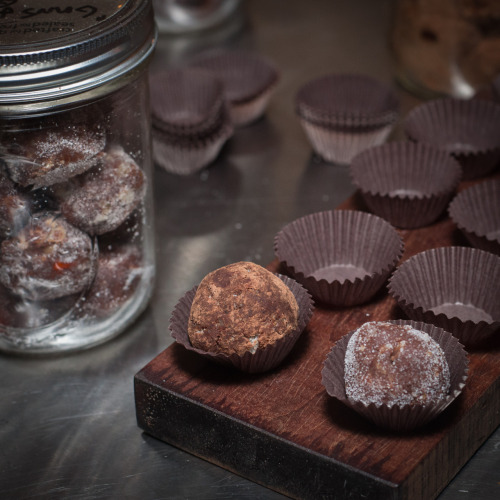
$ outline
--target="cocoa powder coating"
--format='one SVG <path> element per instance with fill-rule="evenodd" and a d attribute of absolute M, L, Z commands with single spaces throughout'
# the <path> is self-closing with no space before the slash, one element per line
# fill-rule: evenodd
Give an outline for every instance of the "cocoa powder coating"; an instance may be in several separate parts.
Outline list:
<path fill-rule="evenodd" d="M 263 349 L 285 336 L 295 331 L 298 327 L 298 305 L 291 291 L 277 276 L 259 265 L 249 262 L 238 262 L 218 269 L 210 273 L 203 279 L 198 288 L 192 304 L 188 324 L 188 335 L 192 346 L 205 351 L 224 354 L 228 356 L 235 354 L 241 356 L 248 351 L 253 353 L 258 349 Z"/>

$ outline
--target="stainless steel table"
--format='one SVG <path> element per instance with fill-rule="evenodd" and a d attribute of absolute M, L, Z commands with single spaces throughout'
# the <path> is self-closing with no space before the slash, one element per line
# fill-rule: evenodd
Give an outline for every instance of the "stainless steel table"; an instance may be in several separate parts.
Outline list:
<path fill-rule="evenodd" d="M 0 409 L 0 498 L 5 499 L 163 499 L 276 499 L 285 497 L 143 434 L 136 425 L 133 392 L 133 375 L 172 342 L 168 330 L 169 316 L 178 298 L 212 269 L 240 260 L 250 260 L 266 266 L 273 258 L 273 237 L 284 224 L 304 214 L 335 207 L 353 192 L 346 167 L 323 163 L 313 155 L 294 113 L 294 96 L 301 83 L 327 72 L 362 72 L 389 82 L 393 76 L 387 40 L 391 9 L 391 0 L 311 0 L 253 0 L 245 2 L 244 25 L 231 24 L 199 35 L 161 37 L 151 70 L 180 63 L 203 48 L 223 45 L 256 51 L 271 58 L 281 70 L 281 82 L 264 119 L 236 132 L 215 163 L 197 175 L 181 178 L 157 169 L 155 178 L 158 245 L 157 287 L 150 306 L 135 325 L 117 339 L 86 352 L 45 359 L 30 359 L 0 355 L 1 404 Z M 500 498 L 500 430 L 496 431 L 443 492 L 440 500 Z M 400 90 L 404 111 L 417 101 Z"/>

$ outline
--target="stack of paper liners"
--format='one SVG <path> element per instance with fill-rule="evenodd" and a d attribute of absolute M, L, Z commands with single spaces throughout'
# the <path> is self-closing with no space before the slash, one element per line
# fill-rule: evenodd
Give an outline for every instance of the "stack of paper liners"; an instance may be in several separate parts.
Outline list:
<path fill-rule="evenodd" d="M 190 66 L 206 72 L 222 82 L 225 98 L 228 105 L 232 123 L 237 127 L 250 124 L 262 116 L 267 108 L 269 101 L 276 89 L 280 76 L 274 64 L 262 56 L 241 50 L 224 50 L 220 49 L 202 53 L 191 62 Z"/>
<path fill-rule="evenodd" d="M 233 127 L 224 97 L 222 83 L 206 73 L 190 69 L 174 69 L 152 75 L 150 79 L 152 110 L 153 155 L 155 162 L 169 172 L 182 175 L 189 175 L 203 168 L 216 158 L 225 142 L 233 133 Z"/>

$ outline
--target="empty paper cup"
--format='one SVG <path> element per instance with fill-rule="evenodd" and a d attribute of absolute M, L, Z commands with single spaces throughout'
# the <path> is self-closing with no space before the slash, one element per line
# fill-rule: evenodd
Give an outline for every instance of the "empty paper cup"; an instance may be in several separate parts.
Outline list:
<path fill-rule="evenodd" d="M 222 83 L 210 75 L 198 70 L 190 69 L 172 69 L 151 75 L 150 80 L 152 121 L 154 127 L 164 132 L 179 135 L 192 135 L 205 133 L 213 128 L 220 119 L 224 103 L 224 96 Z"/>
<path fill-rule="evenodd" d="M 231 118 L 235 126 L 241 126 L 251 123 L 263 115 L 279 81 L 279 74 L 275 66 L 267 59 L 257 54 L 240 50 L 215 50 L 201 54 L 192 61 L 190 66 L 204 70 L 222 82 L 226 99 L 229 105 Z"/>
<path fill-rule="evenodd" d="M 449 207 L 449 216 L 474 247 L 500 255 L 500 179 L 495 179 L 482 182 L 462 191 L 454 198 Z"/>
<path fill-rule="evenodd" d="M 500 328 L 500 257 L 485 251 L 467 247 L 442 247 L 421 252 L 402 263 L 389 280 L 389 291 L 403 311 L 410 319 L 430 323 L 449 331 L 467 346 L 472 346 L 483 342 Z"/>
<path fill-rule="evenodd" d="M 362 75 L 329 74 L 311 81 L 300 88 L 296 97 L 296 110 L 305 133 L 314 151 L 327 161 L 348 165 L 355 155 L 368 148 L 382 143 L 387 139 L 398 117 L 398 100 L 390 87 L 372 78 Z"/>
<path fill-rule="evenodd" d="M 300 88 L 296 97 L 296 111 L 299 116 L 313 123 L 327 127 L 361 128 L 386 125 L 394 123 L 397 119 L 399 114 L 399 105 L 397 97 L 391 87 L 369 76 L 357 74 L 329 74 L 310 81 Z"/>
<path fill-rule="evenodd" d="M 461 176 L 461 168 L 458 162 L 444 152 L 424 144 L 407 141 L 403 142 L 392 142 L 366 150 L 355 157 L 350 166 L 350 171 L 354 184 L 359 190 L 368 208 L 374 213 L 400 228 L 416 228 L 431 224 L 444 212 L 459 183 Z"/>
<path fill-rule="evenodd" d="M 472 179 L 486 175 L 496 167 L 500 159 L 500 105 L 486 100 L 464 100 L 449 98 L 444 98 L 427 102 L 416 107 L 408 114 L 403 128 L 410 139 L 428 144 L 447 152 L 455 157 L 463 167 L 463 179 Z"/>
<path fill-rule="evenodd" d="M 386 404 L 377 405 L 373 403 L 367 405 L 359 401 L 355 401 L 347 397 L 345 387 L 345 356 L 349 341 L 354 332 L 351 332 L 344 336 L 337 342 L 328 355 L 322 370 L 322 382 L 328 394 L 371 421 L 378 426 L 398 432 L 406 432 L 426 424 L 443 412 L 461 393 L 465 385 L 468 374 L 468 358 L 466 352 L 456 338 L 446 331 L 433 325 L 417 322 L 400 320 L 396 321 L 387 321 L 399 325 L 408 325 L 415 329 L 426 333 L 439 344 L 444 353 L 450 373 L 450 386 L 447 396 L 438 403 L 395 405 L 390 406 Z"/>
<path fill-rule="evenodd" d="M 209 165 L 219 154 L 223 146 L 232 135 L 234 130 L 227 110 L 222 116 L 217 128 L 204 135 L 196 135 L 180 137 L 175 135 L 166 133 L 156 128 L 152 129 L 153 145 L 153 158 L 156 164 L 168 172 L 179 175 L 190 175 Z"/>
<path fill-rule="evenodd" d="M 285 283 L 294 295 L 299 307 L 298 327 L 295 332 L 280 339 L 275 343 L 264 348 L 258 349 L 253 353 L 247 352 L 242 356 L 235 354 L 229 356 L 222 354 L 208 352 L 191 346 L 188 334 L 188 324 L 192 303 L 198 287 L 195 287 L 189 291 L 179 300 L 172 313 L 169 327 L 173 338 L 186 349 L 193 351 L 206 358 L 221 364 L 233 366 L 242 371 L 250 373 L 258 373 L 270 370 L 278 366 L 291 351 L 310 319 L 313 311 L 313 304 L 310 296 L 302 286 L 288 276 L 276 275 Z"/>
<path fill-rule="evenodd" d="M 276 235 L 274 244 L 275 254 L 286 270 L 286 272 L 305 287 L 317 301 L 334 306 L 350 306 L 366 302 L 372 298 L 382 287 L 402 255 L 403 249 L 403 241 L 395 229 L 386 221 L 374 215 L 358 211 L 348 210 L 333 210 L 307 215 L 288 224 Z"/>

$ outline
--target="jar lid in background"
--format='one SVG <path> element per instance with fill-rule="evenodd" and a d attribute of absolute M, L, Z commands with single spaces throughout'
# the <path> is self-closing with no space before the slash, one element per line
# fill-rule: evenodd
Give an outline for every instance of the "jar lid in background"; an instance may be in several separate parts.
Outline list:
<path fill-rule="evenodd" d="M 86 2 L 61 0 L 48 2 L 43 0 L 16 0 L 0 4 L 0 104 L 23 102 L 33 102 L 69 96 L 92 89 L 107 83 L 130 71 L 148 58 L 152 52 L 156 42 L 156 31 L 151 0 L 84 0 Z"/>

